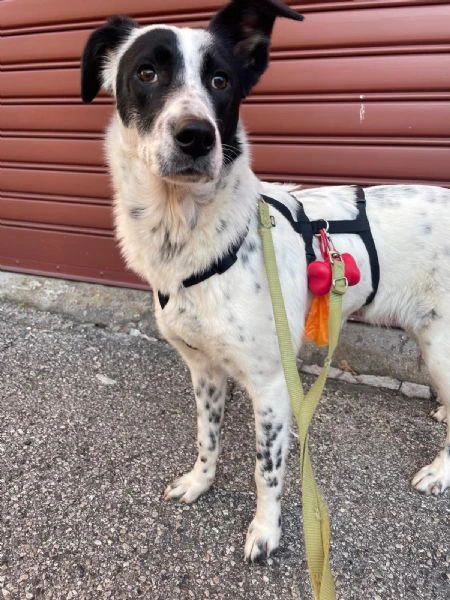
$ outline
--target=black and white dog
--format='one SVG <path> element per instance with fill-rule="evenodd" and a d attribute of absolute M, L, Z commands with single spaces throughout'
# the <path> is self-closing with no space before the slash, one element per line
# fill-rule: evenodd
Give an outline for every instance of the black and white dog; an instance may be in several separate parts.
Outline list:
<path fill-rule="evenodd" d="M 281 532 L 280 505 L 290 420 L 290 406 L 281 366 L 258 231 L 257 202 L 262 192 L 283 203 L 295 214 L 298 198 L 310 219 L 353 219 L 357 212 L 354 187 L 329 187 L 303 191 L 259 181 L 251 170 L 246 136 L 239 121 L 239 107 L 267 67 L 271 33 L 276 16 L 299 20 L 303 18 L 279 0 L 234 0 L 215 15 L 206 31 L 160 25 L 141 27 L 127 17 L 113 17 L 89 37 L 82 61 L 82 99 L 90 103 L 102 87 L 114 96 L 117 109 L 107 132 L 106 149 L 115 191 L 115 220 L 118 239 L 127 264 L 159 292 L 160 302 L 156 301 L 156 318 L 162 333 L 184 358 L 191 372 L 198 414 L 198 456 L 193 469 L 167 487 L 164 497 L 192 503 L 213 484 L 219 452 L 227 376 L 233 377 L 246 388 L 253 401 L 256 429 L 256 513 L 248 531 L 244 554 L 248 560 L 262 559 L 278 547 Z M 420 185 L 375 186 L 366 190 L 367 210 L 378 253 L 381 277 L 375 300 L 365 307 L 365 302 L 373 288 L 367 250 L 358 235 L 341 235 L 334 237 L 340 251 L 353 253 L 362 272 L 361 283 L 349 289 L 344 300 L 344 316 L 361 309 L 367 322 L 400 325 L 417 339 L 443 404 L 437 416 L 447 420 L 448 433 L 444 449 L 413 478 L 413 486 L 424 493 L 440 494 L 450 485 L 450 190 Z M 276 220 L 274 243 L 292 336 L 299 349 L 309 300 L 304 242 L 278 210 L 270 209 Z M 234 266 L 188 288 L 185 280 L 204 272 L 227 255 L 232 247 L 239 248 Z"/>

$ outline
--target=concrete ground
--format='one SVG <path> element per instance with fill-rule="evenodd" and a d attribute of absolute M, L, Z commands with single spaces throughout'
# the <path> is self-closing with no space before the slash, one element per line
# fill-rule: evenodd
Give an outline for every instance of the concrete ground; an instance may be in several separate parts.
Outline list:
<path fill-rule="evenodd" d="M 256 505 L 253 478 L 253 426 L 250 402 L 240 390 L 232 389 L 228 403 L 220 464 L 215 486 L 192 507 L 162 501 L 162 490 L 173 477 L 190 468 L 195 458 L 195 413 L 188 372 L 168 345 L 157 338 L 148 318 L 127 323 L 98 319 L 80 318 L 48 312 L 4 299 L 0 304 L 0 587 L 4 599 L 147 599 L 309 599 L 310 593 L 302 543 L 295 438 L 294 434 L 283 504 L 284 533 L 280 551 L 264 566 L 249 566 L 242 561 L 244 536 Z M 337 583 L 338 598 L 348 600 L 448 599 L 450 595 L 450 493 L 438 498 L 422 497 L 409 487 L 411 475 L 434 457 L 444 435 L 443 427 L 426 416 L 434 403 L 421 399 L 408 399 L 396 392 L 330 381 L 314 422 L 310 444 L 317 477 L 329 505 L 332 521 L 331 560 Z"/>

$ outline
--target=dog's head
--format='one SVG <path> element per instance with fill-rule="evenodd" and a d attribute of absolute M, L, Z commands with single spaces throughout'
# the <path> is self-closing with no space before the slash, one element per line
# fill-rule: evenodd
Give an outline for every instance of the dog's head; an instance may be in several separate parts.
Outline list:
<path fill-rule="evenodd" d="M 222 171 L 240 155 L 237 133 L 240 103 L 248 94 L 268 66 L 270 39 L 275 19 L 280 16 L 301 21 L 303 17 L 284 4 L 282 0 L 233 0 L 215 15 L 206 30 L 198 30 L 158 25 L 140 27 L 128 17 L 113 17 L 104 25 L 92 33 L 85 47 L 82 62 L 82 79 L 81 90 L 83 102 L 91 102 L 102 87 L 115 97 L 118 114 L 123 125 L 131 134 L 128 138 L 135 140 L 136 150 L 148 163 L 152 173 L 173 183 L 206 182 L 218 179 Z"/>

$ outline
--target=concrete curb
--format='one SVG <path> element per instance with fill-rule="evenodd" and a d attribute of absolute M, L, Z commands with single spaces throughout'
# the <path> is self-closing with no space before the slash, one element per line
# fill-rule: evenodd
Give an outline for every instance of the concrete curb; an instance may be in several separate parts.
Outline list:
<path fill-rule="evenodd" d="M 328 379 L 332 379 L 350 384 L 360 384 L 383 389 L 391 390 L 399 392 L 408 397 L 420 398 L 430 400 L 433 394 L 430 386 L 411 382 L 401 381 L 388 376 L 383 376 L 367 374 L 361 374 L 359 375 L 353 374 L 348 371 L 331 367 L 328 375 Z M 301 372 L 317 376 L 321 372 L 322 366 L 303 364 L 299 361 L 299 368 Z"/>
<path fill-rule="evenodd" d="M 68 316 L 75 321 L 92 323 L 118 331 L 128 332 L 132 335 L 144 334 L 153 338 L 160 338 L 153 316 L 153 299 L 151 293 L 144 291 L 3 272 L 0 271 L 0 300 Z M 360 323 L 350 322 L 344 327 L 333 363 L 333 378 L 349 383 L 357 383 L 398 390 L 409 396 L 424 397 L 426 385 L 429 393 L 430 380 L 425 367 L 420 367 L 420 355 L 416 344 L 401 330 L 374 327 Z M 305 344 L 300 355 L 301 364 L 312 372 L 323 364 L 325 352 L 312 344 Z"/>

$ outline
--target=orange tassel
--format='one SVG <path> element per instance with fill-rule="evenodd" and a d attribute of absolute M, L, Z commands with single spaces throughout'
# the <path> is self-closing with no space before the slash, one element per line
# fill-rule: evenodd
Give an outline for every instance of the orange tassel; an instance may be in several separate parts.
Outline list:
<path fill-rule="evenodd" d="M 318 346 L 328 345 L 329 341 L 328 334 L 329 299 L 329 294 L 321 296 L 314 296 L 307 317 L 305 326 L 304 337 L 305 340 L 314 342 Z"/>

